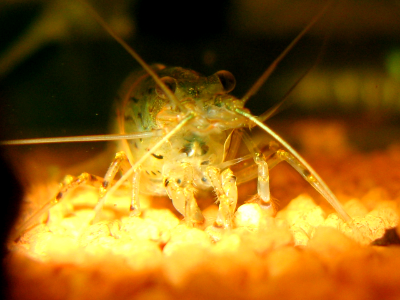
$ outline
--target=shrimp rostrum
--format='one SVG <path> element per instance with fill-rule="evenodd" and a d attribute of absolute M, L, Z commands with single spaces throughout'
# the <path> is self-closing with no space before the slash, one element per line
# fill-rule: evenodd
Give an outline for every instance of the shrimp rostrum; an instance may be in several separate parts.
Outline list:
<path fill-rule="evenodd" d="M 229 71 L 219 71 L 207 77 L 193 71 L 178 67 L 167 68 L 161 65 L 149 66 L 122 40 L 117 37 L 100 18 L 99 23 L 143 66 L 144 71 L 132 73 L 124 83 L 118 98 L 117 120 L 115 126 L 120 133 L 91 139 L 101 140 L 120 139 L 121 151 L 117 153 L 103 179 L 84 173 L 64 184 L 57 195 L 22 225 L 18 235 L 34 223 L 38 217 L 64 198 L 64 194 L 72 188 L 83 183 L 92 184 L 100 181 L 99 199 L 94 221 L 98 220 L 100 212 L 108 196 L 121 186 L 127 179 L 131 184 L 131 202 L 130 209 L 132 217 L 140 215 L 140 203 L 139 194 L 168 195 L 177 211 L 184 216 L 186 223 L 190 226 L 203 224 L 204 218 L 195 198 L 196 190 L 212 189 L 217 197 L 219 208 L 214 227 L 221 228 L 231 228 L 238 197 L 237 184 L 252 178 L 257 177 L 257 194 L 253 199 L 265 210 L 276 212 L 276 203 L 270 195 L 269 184 L 269 170 L 281 161 L 286 161 L 328 201 L 346 222 L 350 218 L 329 188 L 312 168 L 290 145 L 263 123 L 270 114 L 264 114 L 259 117 L 254 116 L 244 106 L 249 97 L 254 95 L 276 66 L 297 41 L 319 17 L 318 15 L 273 63 L 244 97 L 240 99 L 230 94 L 236 84 L 234 76 Z M 260 150 L 249 133 L 249 129 L 257 125 L 269 136 L 267 149 Z M 252 158 L 256 167 L 254 176 L 241 177 L 244 172 L 233 173 L 230 166 Z M 250 153 L 246 156 L 236 157 L 237 150 L 242 140 Z M 117 182 L 113 179 L 120 170 L 124 174 Z M 59 138 L 58 141 L 69 141 L 68 138 Z"/>

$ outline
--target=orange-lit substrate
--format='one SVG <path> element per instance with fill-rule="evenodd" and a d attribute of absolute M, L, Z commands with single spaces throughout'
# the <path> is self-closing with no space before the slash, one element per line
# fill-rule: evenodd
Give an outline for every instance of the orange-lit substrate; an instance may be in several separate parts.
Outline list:
<path fill-rule="evenodd" d="M 400 146 L 391 146 L 387 150 L 362 154 L 348 149 L 342 153 L 313 156 L 310 162 L 333 189 L 354 220 L 347 225 L 311 190 L 296 197 L 274 217 L 263 214 L 255 204 L 244 204 L 238 208 L 232 230 L 223 232 L 218 243 L 211 239 L 207 230 L 187 227 L 170 209 L 146 207 L 140 217 L 128 217 L 129 198 L 118 195 L 109 199 L 100 223 L 89 225 L 94 213 L 92 208 L 96 202 L 96 191 L 90 188 L 77 189 L 64 203 L 53 208 L 47 223 L 36 226 L 24 234 L 17 243 L 10 243 L 10 253 L 6 261 L 13 299 L 388 299 L 400 299 L 400 246 L 383 247 L 370 245 L 373 241 L 382 237 L 387 229 L 397 227 L 400 190 Z M 292 171 L 284 167 L 271 172 L 272 191 L 282 192 L 281 178 L 290 178 Z M 215 217 L 217 207 L 211 206 L 204 211 L 209 226 Z M 286 189 L 296 189 L 297 176 L 293 182 L 286 183 Z"/>

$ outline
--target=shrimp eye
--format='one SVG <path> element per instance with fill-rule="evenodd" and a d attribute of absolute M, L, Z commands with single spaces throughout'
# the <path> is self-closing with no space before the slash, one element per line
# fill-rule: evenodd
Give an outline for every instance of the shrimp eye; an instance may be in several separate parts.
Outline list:
<path fill-rule="evenodd" d="M 163 77 L 162 76 L 161 80 L 167 87 L 172 93 L 174 93 L 176 89 L 176 83 L 174 78 L 167 76 Z M 158 96 L 164 99 L 168 99 L 168 97 L 164 91 L 161 87 L 157 85 L 156 88 L 156 92 Z"/>
<path fill-rule="evenodd" d="M 234 76 L 231 72 L 223 70 L 216 72 L 216 73 L 224 89 L 224 93 L 228 93 L 234 89 L 236 85 L 236 80 Z"/>

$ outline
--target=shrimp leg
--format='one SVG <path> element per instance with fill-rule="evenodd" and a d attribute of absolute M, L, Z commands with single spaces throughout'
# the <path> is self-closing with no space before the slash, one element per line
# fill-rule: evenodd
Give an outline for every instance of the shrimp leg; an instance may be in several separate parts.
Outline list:
<path fill-rule="evenodd" d="M 207 176 L 218 198 L 219 204 L 219 209 L 217 217 L 214 226 L 218 228 L 230 228 L 232 224 L 232 221 L 236 207 L 238 196 L 237 188 L 236 183 L 236 178 L 233 173 L 229 168 L 225 169 L 221 174 L 220 169 L 212 166 L 207 167 Z"/>
<path fill-rule="evenodd" d="M 97 204 L 95 208 L 95 216 L 92 223 L 95 223 L 99 220 L 100 214 L 105 202 L 105 196 L 107 193 L 111 183 L 114 179 L 118 171 L 125 173 L 132 167 L 129 161 L 125 152 L 121 151 L 116 153 L 115 157 L 111 163 L 104 177 L 104 179 L 99 191 L 99 199 Z M 140 169 L 138 166 L 131 176 L 132 187 L 130 211 L 131 211 L 131 215 L 140 215 L 140 206 L 138 194 L 139 194 L 139 187 Z"/>
<path fill-rule="evenodd" d="M 242 130 L 242 136 L 245 143 L 248 149 L 252 155 L 255 162 L 257 166 L 257 202 L 262 209 L 268 210 L 272 210 L 271 213 L 272 215 L 276 215 L 277 211 L 277 206 L 271 197 L 270 193 L 269 180 L 269 166 L 266 158 L 262 152 L 255 144 L 251 138 L 248 133 Z"/>
<path fill-rule="evenodd" d="M 47 202 L 36 212 L 20 225 L 10 236 L 11 240 L 15 240 L 26 230 L 37 222 L 40 217 L 49 211 L 49 209 L 53 207 L 64 199 L 68 192 L 82 185 L 86 184 L 90 185 L 94 187 L 101 187 L 103 180 L 102 178 L 85 172 L 76 177 L 70 176 L 66 176 L 61 185 L 60 189 L 54 198 Z"/>
<path fill-rule="evenodd" d="M 194 196 L 193 175 L 193 168 L 187 163 L 182 163 L 179 169 L 183 169 L 183 177 L 174 175 L 173 170 L 168 171 L 165 177 L 164 181 L 164 185 L 167 191 L 167 193 L 177 211 L 182 214 L 185 218 L 186 224 L 191 227 L 196 224 L 202 224 L 204 221 L 204 217 L 200 209 L 197 204 L 196 200 Z"/>

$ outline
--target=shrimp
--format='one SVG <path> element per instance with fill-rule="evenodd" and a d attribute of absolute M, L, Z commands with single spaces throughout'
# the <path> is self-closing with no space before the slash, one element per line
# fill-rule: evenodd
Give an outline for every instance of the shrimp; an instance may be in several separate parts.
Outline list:
<path fill-rule="evenodd" d="M 281 161 L 286 161 L 330 203 L 344 221 L 349 221 L 350 218 L 329 188 L 308 163 L 283 139 L 264 123 L 282 104 L 284 100 L 270 110 L 258 117 L 252 114 L 245 106 L 249 98 L 255 94 L 281 61 L 297 42 L 317 21 L 329 7 L 328 4 L 308 25 L 272 64 L 242 98 L 237 98 L 230 93 L 235 88 L 236 82 L 235 77 L 229 71 L 221 70 L 209 76 L 204 76 L 192 70 L 179 67 L 166 67 L 162 65 L 149 65 L 90 8 L 87 8 L 108 33 L 142 66 L 144 70 L 132 73 L 125 81 L 117 100 L 117 118 L 115 124 L 118 134 L 95 136 L 34 139 L 14 141 L 6 141 L 1 144 L 33 144 L 59 142 L 109 140 L 120 140 L 120 150 L 115 157 L 103 179 L 85 172 L 66 182 L 54 198 L 47 203 L 21 226 L 13 237 L 17 237 L 53 206 L 62 201 L 68 191 L 82 184 L 99 185 L 99 200 L 96 206 L 94 222 L 98 221 L 100 212 L 108 196 L 114 192 L 129 179 L 131 186 L 131 216 L 140 216 L 140 194 L 146 194 L 168 196 L 176 209 L 183 216 L 188 226 L 197 226 L 204 223 L 204 217 L 197 203 L 195 195 L 196 190 L 212 190 L 216 194 L 219 205 L 218 215 L 213 226 L 216 228 L 231 229 L 238 198 L 237 184 L 257 177 L 257 194 L 252 200 L 256 202 L 264 209 L 276 213 L 276 201 L 270 196 L 269 183 L 269 170 Z M 266 133 L 267 148 L 261 149 L 254 141 L 249 130 L 256 125 Z M 235 174 L 231 171 L 232 166 L 247 160 L 253 160 L 252 168 L 244 168 Z M 237 157 L 237 151 L 241 140 L 249 151 L 248 155 Z M 119 170 L 124 174 L 119 180 L 113 181 Z"/>

